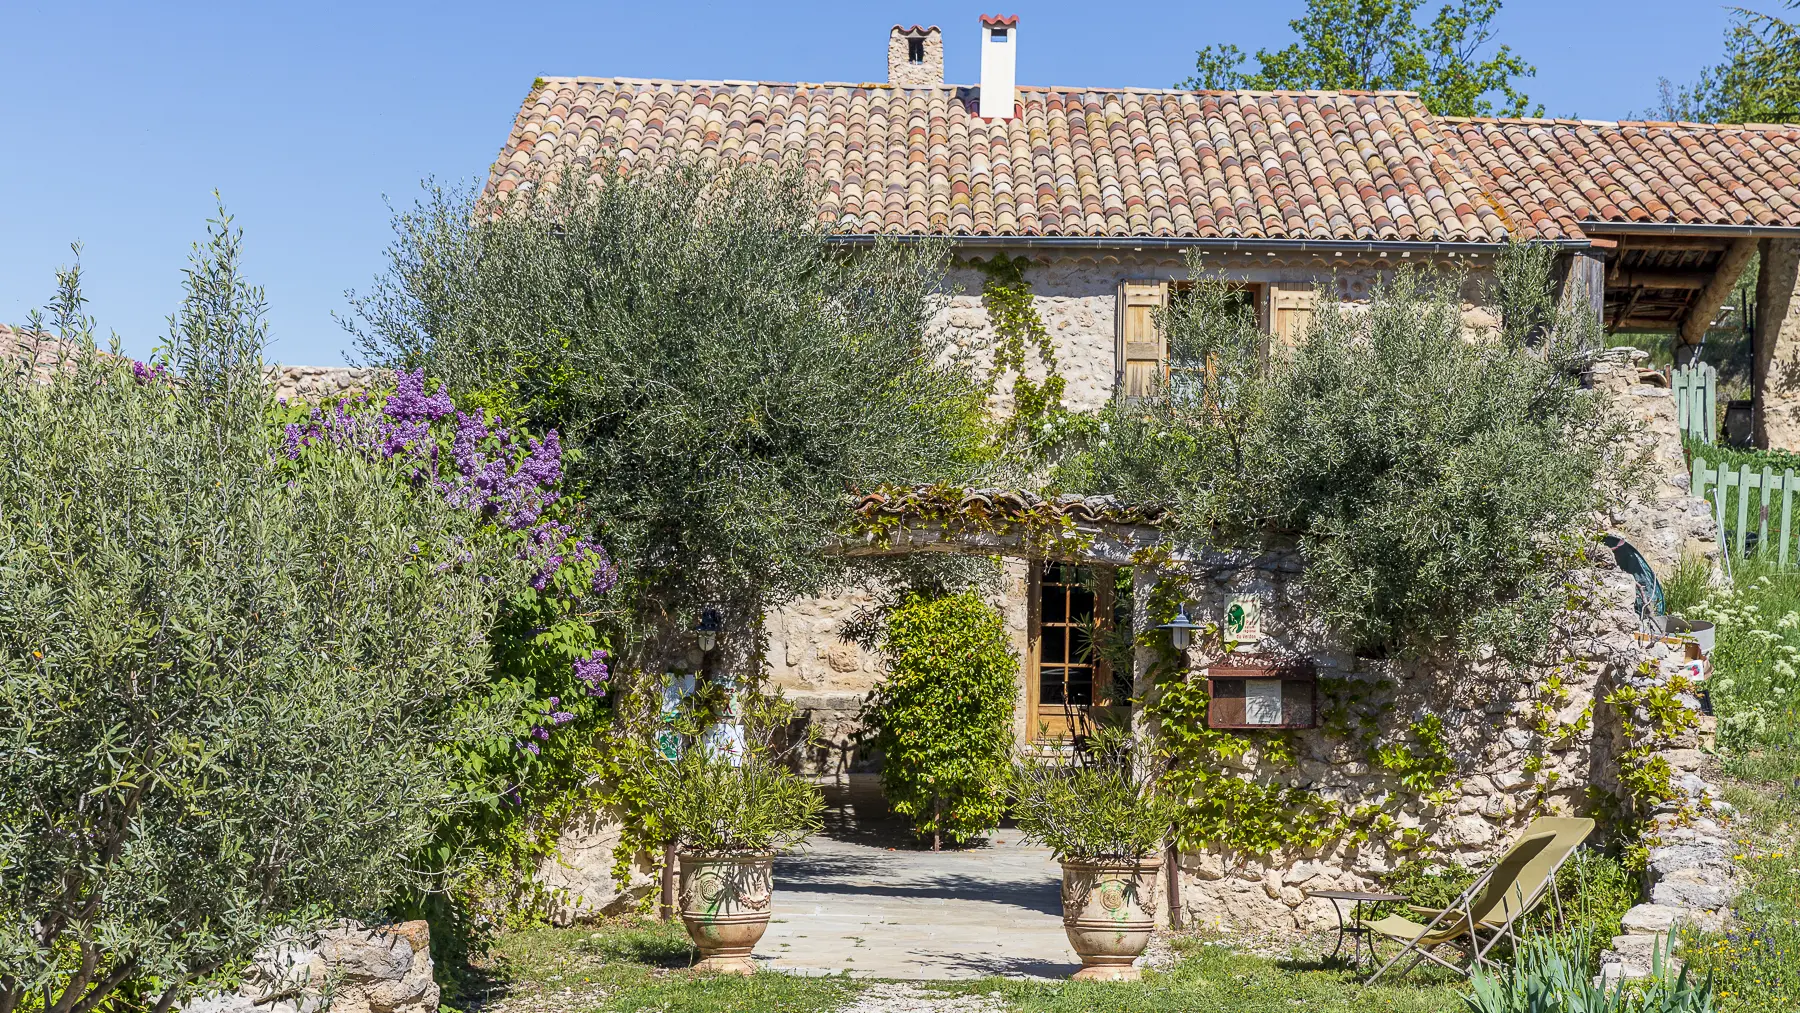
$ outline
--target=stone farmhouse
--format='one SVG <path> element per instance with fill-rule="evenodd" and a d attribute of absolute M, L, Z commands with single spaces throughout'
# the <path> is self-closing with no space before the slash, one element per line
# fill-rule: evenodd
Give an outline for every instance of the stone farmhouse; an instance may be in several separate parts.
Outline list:
<path fill-rule="evenodd" d="M 540 79 L 526 97 L 486 186 L 500 202 L 546 175 L 589 167 L 603 155 L 637 167 L 702 156 L 764 164 L 798 159 L 824 186 L 819 216 L 850 247 L 883 236 L 949 236 L 961 259 L 1027 256 L 1035 305 L 1052 337 L 1070 408 L 1095 409 L 1117 394 L 1140 394 L 1167 363 L 1151 314 L 1187 282 L 1184 254 L 1196 250 L 1210 269 L 1240 283 L 1273 340 L 1305 326 L 1320 286 L 1351 302 L 1397 264 L 1428 263 L 1468 273 L 1465 318 L 1473 327 L 1493 322 L 1478 300 L 1497 248 L 1513 240 L 1548 242 L 1562 250 L 1564 299 L 1584 301 L 1609 329 L 1667 332 L 1683 349 L 1697 345 L 1752 254 L 1761 249 L 1756 431 L 1763 445 L 1800 446 L 1800 387 L 1779 364 L 1800 357 L 1800 127 L 1433 117 L 1413 94 L 1360 92 L 1240 93 L 1026 86 L 1015 82 L 1019 19 L 984 16 L 979 23 L 982 81 L 965 86 L 945 83 L 940 28 L 895 25 L 888 36 L 886 83 L 791 83 L 570 78 Z M 769 617 L 770 659 L 777 683 L 829 710 L 820 694 L 861 696 L 876 676 L 874 661 L 833 633 L 854 600 L 802 604 Z M 977 270 L 961 268 L 937 323 L 976 360 L 993 344 Z M 1040 603 L 1057 585 L 1023 561 L 1015 563 L 1008 596 L 1024 645 L 1044 643 Z M 1076 684 L 1028 694 L 1019 727 L 1066 727 L 1065 704 L 1040 701 L 1088 694 Z"/>
<path fill-rule="evenodd" d="M 1761 252 L 1755 382 L 1757 441 L 1800 448 L 1800 316 L 1800 126 L 1434 117 L 1410 92 L 1222 92 L 1020 85 L 1015 79 L 1019 18 L 984 16 L 969 34 L 981 51 L 979 83 L 945 83 L 941 29 L 895 25 L 887 37 L 887 81 L 835 84 L 551 77 L 533 83 L 487 182 L 486 196 L 502 205 L 558 173 L 595 171 L 603 158 L 642 168 L 693 158 L 803 166 L 821 186 L 820 221 L 848 248 L 886 237 L 948 237 L 958 259 L 936 324 L 957 350 L 979 363 L 995 342 L 973 261 L 1021 256 L 1074 410 L 1146 392 L 1168 366 L 1153 314 L 1191 284 L 1186 255 L 1240 286 L 1271 341 L 1288 340 L 1306 325 L 1321 296 L 1356 303 L 1387 273 L 1409 262 L 1462 272 L 1467 327 L 1496 322 L 1480 298 L 1498 250 L 1517 240 L 1557 247 L 1561 298 L 1614 330 L 1663 332 L 1690 357 L 1753 254 Z M 1308 793 L 1321 807 L 1350 811 L 1388 791 L 1368 752 L 1317 726 L 1323 710 L 1366 708 L 1386 737 L 1420 714 L 1441 714 L 1458 765 L 1454 789 L 1430 802 L 1404 806 L 1380 832 L 1272 855 L 1184 854 L 1171 884 L 1178 910 L 1198 922 L 1304 926 L 1332 916 L 1301 889 L 1367 884 L 1402 858 L 1401 838 L 1474 857 L 1492 852 L 1534 811 L 1586 809 L 1586 788 L 1616 788 L 1616 756 L 1634 742 L 1633 716 L 1610 712 L 1602 697 L 1643 673 L 1631 579 L 1613 568 L 1587 575 L 1598 617 L 1563 632 L 1570 662 L 1510 682 L 1493 662 L 1384 663 L 1344 655 L 1298 606 L 1298 554 L 1277 545 L 1177 561 L 1198 619 L 1220 618 L 1233 600 L 1265 601 L 1266 645 L 1307 667 L 1301 690 L 1247 691 L 1233 713 L 1289 708 L 1297 759 L 1250 750 L 1237 761 L 1239 776 Z M 980 551 L 1007 556 L 1000 602 L 1023 665 L 1016 729 L 1022 744 L 1078 733 L 1100 708 L 1124 708 L 1145 689 L 1142 650 L 1135 673 L 1113 673 L 1076 650 L 1078 619 L 1092 614 L 1142 617 L 1151 575 L 1107 580 L 1154 531 L 1154 520 L 1103 500 L 1041 502 L 1014 494 L 978 492 L 952 503 L 879 495 L 856 504 L 864 517 L 885 514 L 912 528 L 866 551 Z M 838 634 L 866 594 L 794 603 L 762 618 L 763 663 L 823 742 L 815 771 L 843 777 L 868 766 L 853 750 L 857 710 L 881 673 L 878 660 Z M 1640 438 L 1665 471 L 1653 497 L 1622 510 L 1614 524 L 1661 569 L 1685 552 L 1708 551 L 1705 508 L 1689 497 L 1669 393 L 1625 350 L 1596 363 L 1592 376 L 1641 418 Z M 955 544 L 938 520 L 965 510 L 989 517 L 1055 515 L 1089 538 L 1078 553 L 1036 552 L 1022 541 Z M 547 877 L 576 907 L 603 908 L 620 901 L 598 871 L 610 865 L 603 819 L 580 831 Z M 1191 657 L 1195 672 L 1238 665 L 1236 658 Z"/>

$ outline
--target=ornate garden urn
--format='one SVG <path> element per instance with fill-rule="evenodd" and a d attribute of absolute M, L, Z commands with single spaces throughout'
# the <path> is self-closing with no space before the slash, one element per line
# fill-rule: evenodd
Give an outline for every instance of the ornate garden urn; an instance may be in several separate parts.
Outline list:
<path fill-rule="evenodd" d="M 767 928 L 771 913 L 773 855 L 712 855 L 683 853 L 679 858 L 679 894 L 682 922 L 703 957 L 695 966 L 695 970 L 747 975 L 755 972 L 750 953 Z"/>
<path fill-rule="evenodd" d="M 1075 979 L 1118 981 L 1138 980 L 1140 974 L 1133 961 L 1145 950 L 1154 929 L 1162 856 L 1156 853 L 1136 861 L 1064 861 L 1062 893 L 1064 927 L 1073 949 L 1082 958 L 1083 968 L 1074 975 Z"/>

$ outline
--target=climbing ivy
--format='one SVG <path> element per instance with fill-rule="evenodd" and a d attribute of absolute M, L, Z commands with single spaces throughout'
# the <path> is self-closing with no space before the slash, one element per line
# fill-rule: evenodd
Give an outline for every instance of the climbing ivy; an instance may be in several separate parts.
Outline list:
<path fill-rule="evenodd" d="M 1040 442 L 1053 420 L 1064 412 L 1062 401 L 1066 382 L 1060 372 L 1053 343 L 1035 304 L 1025 272 L 1030 263 L 1027 258 L 998 255 L 987 260 L 967 264 L 985 275 L 981 298 L 994 332 L 993 361 L 985 383 L 990 394 L 998 390 L 1001 379 L 1010 372 L 1013 376 L 1012 397 L 1015 411 L 1002 430 L 1006 437 L 1032 443 Z M 1042 383 L 1034 382 L 1027 374 L 1027 361 L 1033 353 L 1046 371 Z"/>
<path fill-rule="evenodd" d="M 1406 740 L 1391 743 L 1377 750 L 1376 759 L 1380 767 L 1396 775 L 1403 786 L 1422 795 L 1434 804 L 1442 805 L 1457 789 L 1458 783 L 1451 780 L 1457 771 L 1456 763 L 1450 753 L 1441 718 L 1435 714 L 1429 714 L 1409 724 Z"/>

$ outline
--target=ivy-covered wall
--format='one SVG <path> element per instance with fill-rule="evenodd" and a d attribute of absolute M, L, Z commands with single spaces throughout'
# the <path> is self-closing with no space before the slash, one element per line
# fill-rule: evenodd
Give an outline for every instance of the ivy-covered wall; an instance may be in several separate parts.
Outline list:
<path fill-rule="evenodd" d="M 1208 730 L 1205 669 L 1227 655 L 1218 637 L 1199 637 L 1184 658 L 1156 639 L 1138 648 L 1139 723 L 1175 761 L 1170 783 L 1187 800 L 1179 831 L 1183 851 L 1180 902 L 1189 925 L 1290 930 L 1335 924 L 1330 902 L 1306 898 L 1310 890 L 1371 888 L 1408 859 L 1448 860 L 1476 866 L 1506 846 L 1533 815 L 1617 812 L 1612 802 L 1618 714 L 1604 701 L 1639 661 L 1631 579 L 1613 568 L 1570 575 L 1571 610 L 1556 633 L 1556 656 L 1539 667 L 1514 667 L 1496 659 L 1355 657 L 1335 649 L 1329 632 L 1309 621 L 1299 594 L 1300 561 L 1293 548 L 1276 546 L 1260 552 L 1216 555 L 1176 576 L 1144 572 L 1137 585 L 1140 624 L 1154 625 L 1172 615 L 1175 600 L 1187 600 L 1196 622 L 1219 622 L 1232 595 L 1251 595 L 1264 604 L 1267 635 L 1256 650 L 1314 660 L 1318 673 L 1319 728 L 1251 733 Z"/>

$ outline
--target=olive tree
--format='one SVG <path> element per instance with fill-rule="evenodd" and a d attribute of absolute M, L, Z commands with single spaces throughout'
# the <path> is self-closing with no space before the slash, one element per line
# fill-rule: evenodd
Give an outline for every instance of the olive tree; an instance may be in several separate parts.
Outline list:
<path fill-rule="evenodd" d="M 1367 306 L 1350 310 L 1322 292 L 1315 320 L 1290 348 L 1267 349 L 1250 304 L 1228 282 L 1206 279 L 1203 264 L 1190 263 L 1199 284 L 1162 317 L 1172 348 L 1170 381 L 1157 398 L 1110 409 L 1077 432 L 1053 479 L 1060 487 L 1173 503 L 1182 518 L 1180 538 L 1212 544 L 1241 544 L 1272 536 L 1297 539 L 1306 560 L 1305 591 L 1317 614 L 1358 650 L 1393 651 L 1487 645 L 1524 657 L 1543 643 L 1552 615 L 1567 603 L 1564 575 L 1582 553 L 1581 528 L 1630 469 L 1614 450 L 1621 423 L 1596 392 L 1582 389 L 1572 367 L 1598 342 L 1597 323 L 1551 298 L 1552 249 L 1517 245 L 1504 253 L 1488 285 L 1501 326 L 1479 334 L 1465 326 L 1461 309 L 1465 277 L 1402 269 L 1380 283 Z"/>
<path fill-rule="evenodd" d="M 852 255 L 831 244 L 811 187 L 800 170 L 690 163 L 652 170 L 599 161 L 591 171 L 521 189 L 504 208 L 437 191 L 397 220 L 391 271 L 355 303 L 360 346 L 370 361 L 423 368 L 447 381 L 459 402 L 483 402 L 533 429 L 558 429 L 568 446 L 573 487 L 608 525 L 604 534 L 643 613 L 691 614 L 702 604 L 726 605 L 730 622 L 745 623 L 767 603 L 816 592 L 842 576 L 843 564 L 818 551 L 824 538 L 845 519 L 844 494 L 859 487 L 949 479 L 972 462 L 984 437 L 982 402 L 973 378 L 943 357 L 926 332 L 947 257 L 941 243 L 877 243 Z"/>
<path fill-rule="evenodd" d="M 262 375 L 262 296 L 238 274 L 239 236 L 222 212 L 187 272 L 185 303 L 171 319 L 166 362 L 150 367 L 95 350 L 75 271 L 65 273 L 48 322 L 67 354 L 48 380 L 10 367 L 0 379 L 0 748 L 0 1013 L 25 1005 L 52 1013 L 85 1013 L 126 989 L 158 1013 L 243 963 L 270 931 L 325 915 L 378 911 L 410 882 L 409 860 L 432 833 L 437 815 L 466 804 L 454 772 L 454 746 L 501 732 L 505 702 L 467 692 L 483 678 L 498 599 L 528 564 L 476 535 L 481 518 L 420 491 L 404 457 L 343 453 L 291 468 Z"/>

